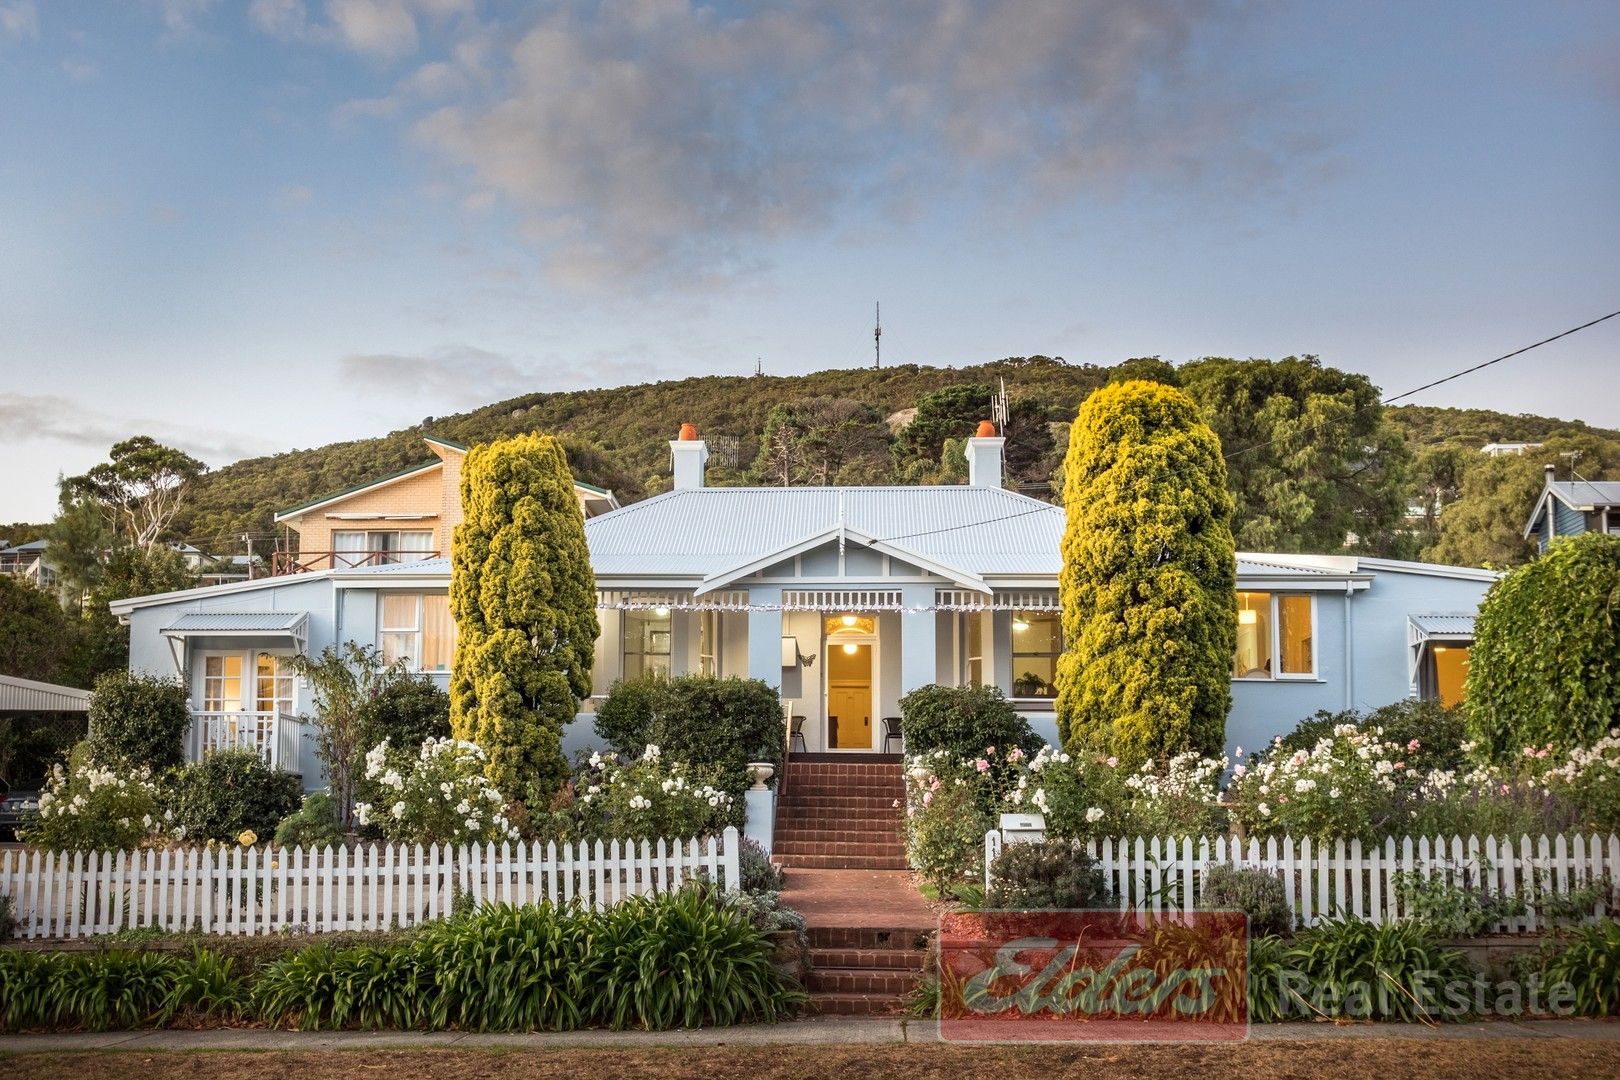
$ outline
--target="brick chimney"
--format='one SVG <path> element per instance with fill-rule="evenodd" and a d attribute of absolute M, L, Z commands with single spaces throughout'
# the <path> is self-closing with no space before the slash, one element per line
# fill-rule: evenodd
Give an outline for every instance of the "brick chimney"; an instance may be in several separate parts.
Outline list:
<path fill-rule="evenodd" d="M 708 454 L 706 443 L 699 439 L 696 427 L 691 423 L 683 423 L 677 438 L 670 442 L 672 457 L 673 485 L 675 490 L 703 488 L 704 484 L 704 475 Z"/>
<path fill-rule="evenodd" d="M 966 441 L 965 452 L 968 464 L 968 485 L 999 488 L 1003 486 L 1003 456 L 1005 439 L 998 435 L 994 424 L 989 419 L 980 422 L 975 436 Z"/>

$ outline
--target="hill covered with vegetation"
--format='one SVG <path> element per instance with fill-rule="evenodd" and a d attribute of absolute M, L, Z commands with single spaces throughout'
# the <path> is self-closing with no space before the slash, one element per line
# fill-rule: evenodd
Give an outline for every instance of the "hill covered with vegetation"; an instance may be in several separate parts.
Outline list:
<path fill-rule="evenodd" d="M 1542 460 L 1571 462 L 1588 478 L 1620 474 L 1620 433 L 1562 419 L 1428 406 L 1380 407 L 1377 390 L 1364 377 L 1322 366 L 1311 357 L 1269 361 L 1199 360 L 1176 368 L 1155 359 L 1130 360 L 1111 368 L 1034 355 L 957 368 L 911 365 L 829 370 L 798 376 L 700 377 L 610 388 L 529 394 L 380 436 L 235 462 L 198 479 L 175 526 L 175 534 L 216 550 L 237 551 L 231 540 L 252 533 L 264 551 L 275 511 L 430 459 L 421 439 L 427 433 L 471 444 L 533 430 L 562 436 L 576 475 L 631 502 L 668 487 L 668 441 L 682 422 L 694 422 L 711 445 L 710 483 L 946 483 L 961 478 L 960 442 L 988 412 L 990 393 L 1004 382 L 1013 407 L 1007 430 L 1009 468 L 1020 491 L 1052 498 L 1051 473 L 1062 458 L 1068 425 L 1084 398 L 1110 380 L 1142 376 L 1182 385 L 1199 401 L 1229 451 L 1233 488 L 1238 497 L 1240 546 L 1280 550 L 1342 550 L 1348 532 L 1359 550 L 1474 564 L 1515 562 L 1526 554 L 1512 533 L 1540 482 Z M 1486 459 L 1478 447 L 1493 441 L 1545 442 L 1545 450 L 1522 458 Z M 1460 523 L 1448 540 L 1448 519 Z"/>

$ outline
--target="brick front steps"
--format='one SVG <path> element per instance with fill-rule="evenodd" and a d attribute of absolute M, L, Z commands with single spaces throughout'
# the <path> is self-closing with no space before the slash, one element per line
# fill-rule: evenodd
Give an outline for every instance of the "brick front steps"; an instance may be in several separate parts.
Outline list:
<path fill-rule="evenodd" d="M 895 801 L 903 797 L 904 789 L 898 756 L 817 754 L 793 756 L 787 768 L 786 791 L 778 801 L 773 856 L 785 867 L 829 869 L 905 869 L 907 865 Z"/>
<path fill-rule="evenodd" d="M 854 928 L 812 926 L 809 930 L 812 969 L 807 982 L 812 1008 L 824 1015 L 889 1015 L 902 1012 L 924 969 L 932 927 Z"/>
<path fill-rule="evenodd" d="M 783 903 L 804 913 L 808 924 L 811 969 L 807 985 L 813 1008 L 825 1015 L 889 1015 L 901 1012 L 923 971 L 936 920 L 909 882 L 898 802 L 905 795 L 899 755 L 794 754 L 786 768 L 785 789 L 778 800 L 772 858 L 784 867 L 787 882 Z"/>

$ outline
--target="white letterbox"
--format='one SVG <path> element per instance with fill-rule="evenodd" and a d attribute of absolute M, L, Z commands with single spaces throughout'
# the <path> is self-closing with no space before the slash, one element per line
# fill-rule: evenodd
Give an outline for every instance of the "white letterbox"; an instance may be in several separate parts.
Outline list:
<path fill-rule="evenodd" d="M 1004 843 L 1034 842 L 1044 840 L 1045 828 L 1044 816 L 1037 813 L 1002 813 L 1000 817 L 1000 831 Z"/>

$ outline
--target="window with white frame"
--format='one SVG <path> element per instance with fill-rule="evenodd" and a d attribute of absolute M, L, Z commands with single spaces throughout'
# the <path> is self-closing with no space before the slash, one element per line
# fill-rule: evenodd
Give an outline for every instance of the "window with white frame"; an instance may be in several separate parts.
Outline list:
<path fill-rule="evenodd" d="M 284 657 L 260 651 L 255 658 L 255 711 L 280 714 L 293 712 L 294 673 Z"/>
<path fill-rule="evenodd" d="M 202 708 L 204 712 L 238 711 L 242 709 L 242 692 L 243 658 L 241 654 L 211 654 L 203 657 Z"/>
<path fill-rule="evenodd" d="M 1058 657 L 1062 654 L 1061 616 L 1057 611 L 1018 611 L 1012 612 L 1011 621 L 1013 696 L 1017 698 L 1043 699 L 1056 697 L 1055 677 Z"/>
<path fill-rule="evenodd" d="M 433 532 L 429 530 L 335 530 L 332 535 L 334 565 L 341 568 L 414 562 L 430 558 L 433 553 Z"/>
<path fill-rule="evenodd" d="M 1307 593 L 1241 592 L 1237 594 L 1237 643 L 1233 661 L 1232 678 L 1246 680 L 1277 680 L 1313 678 L 1316 672 L 1314 651 L 1315 623 L 1314 595 Z"/>
<path fill-rule="evenodd" d="M 447 594 L 388 592 L 382 595 L 380 628 L 384 661 L 390 664 L 403 660 L 408 669 L 426 672 L 446 672 L 451 669 L 456 639 L 456 627 L 450 615 Z"/>
<path fill-rule="evenodd" d="M 670 608 L 624 610 L 622 621 L 622 648 L 623 678 L 630 679 L 651 675 L 671 675 L 671 644 L 672 622 Z"/>
<path fill-rule="evenodd" d="M 988 680 L 985 658 L 986 625 L 991 616 L 987 611 L 968 611 L 962 615 L 965 623 L 964 646 L 964 684 L 970 686 L 985 685 Z"/>
<path fill-rule="evenodd" d="M 719 659 L 721 646 L 720 624 L 721 612 L 706 610 L 697 613 L 699 632 L 699 673 L 705 676 L 717 677 L 720 673 Z"/>

